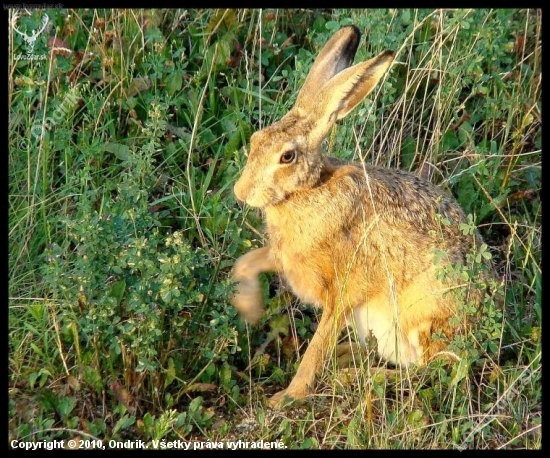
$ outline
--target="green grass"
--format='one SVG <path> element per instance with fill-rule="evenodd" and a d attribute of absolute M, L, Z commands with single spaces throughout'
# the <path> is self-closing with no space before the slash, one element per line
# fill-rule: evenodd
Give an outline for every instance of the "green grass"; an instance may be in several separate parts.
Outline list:
<path fill-rule="evenodd" d="M 279 442 L 290 448 L 539 448 L 541 444 L 541 137 L 542 11 L 521 9 L 465 10 L 49 10 L 49 26 L 38 38 L 32 53 L 48 57 L 44 60 L 16 59 L 28 49 L 21 36 L 9 27 L 9 441 L 94 440 L 142 440 L 151 447 L 161 440 Z M 487 303 L 480 333 L 464 339 L 471 356 L 449 369 L 434 362 L 428 368 L 369 374 L 382 366 L 372 354 L 363 355 L 344 371 L 329 361 L 310 402 L 278 412 L 267 407 L 266 398 L 289 383 L 318 318 L 313 310 L 298 305 L 273 274 L 262 278 L 269 311 L 259 327 L 247 328 L 228 304 L 232 289 L 229 274 L 235 258 L 263 243 L 260 215 L 238 206 L 231 190 L 245 163 L 250 133 L 280 118 L 290 108 L 320 47 L 338 27 L 354 23 L 364 32 L 356 63 L 389 48 L 397 52 L 396 62 L 382 83 L 331 135 L 326 148 L 332 155 L 415 171 L 453 193 L 485 237 L 503 285 L 505 308 L 500 312 Z M 17 28 L 29 31 L 39 28 L 43 10 L 18 16 Z"/>

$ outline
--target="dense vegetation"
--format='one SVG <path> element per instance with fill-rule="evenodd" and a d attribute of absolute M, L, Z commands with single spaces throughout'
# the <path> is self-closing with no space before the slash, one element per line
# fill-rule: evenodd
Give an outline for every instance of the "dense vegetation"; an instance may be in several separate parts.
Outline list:
<path fill-rule="evenodd" d="M 541 11 L 518 9 L 476 10 L 90 10 L 48 9 L 48 23 L 31 48 L 19 32 L 39 30 L 44 11 L 10 12 L 9 45 L 9 442 L 63 439 L 142 440 L 151 447 L 159 441 L 281 441 L 286 447 L 358 448 L 538 448 L 541 444 Z M 250 133 L 280 118 L 290 108 L 317 52 L 337 28 L 355 23 L 365 35 L 355 61 L 365 60 L 388 48 L 397 52 L 396 63 L 374 93 L 333 131 L 325 148 L 332 155 L 416 171 L 453 193 L 485 238 L 502 283 L 506 306 L 501 310 L 488 303 L 477 334 L 466 336 L 461 345 L 470 354 L 449 370 L 436 362 L 424 370 L 386 372 L 370 354 L 344 371 L 329 363 L 319 383 L 317 393 L 308 403 L 277 412 L 267 407 L 266 398 L 288 383 L 318 319 L 315 311 L 297 303 L 272 274 L 262 278 L 269 310 L 259 327 L 247 328 L 227 302 L 233 288 L 228 276 L 236 257 L 263 243 L 260 214 L 238 206 L 231 190 L 245 162 Z"/>

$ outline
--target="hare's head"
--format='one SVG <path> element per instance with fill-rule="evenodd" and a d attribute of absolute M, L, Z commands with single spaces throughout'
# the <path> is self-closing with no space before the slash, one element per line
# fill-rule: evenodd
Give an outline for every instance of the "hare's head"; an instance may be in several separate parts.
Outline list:
<path fill-rule="evenodd" d="M 235 186 L 235 193 L 238 199 L 254 207 L 264 207 L 280 203 L 293 193 L 305 191 L 316 185 L 320 179 L 323 161 L 320 145 L 335 122 L 345 116 L 368 95 L 387 70 L 393 60 L 393 52 L 387 51 L 368 61 L 350 67 L 355 55 L 360 37 L 360 32 L 354 25 L 341 29 L 326 43 L 313 65 L 298 96 L 294 107 L 279 121 L 253 134 L 250 143 L 250 152 L 246 166 Z"/>

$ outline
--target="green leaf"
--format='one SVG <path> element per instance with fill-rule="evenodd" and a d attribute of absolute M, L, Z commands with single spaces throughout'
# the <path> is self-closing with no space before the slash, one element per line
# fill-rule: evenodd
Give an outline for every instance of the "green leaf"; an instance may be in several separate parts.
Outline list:
<path fill-rule="evenodd" d="M 198 396 L 191 401 L 188 409 L 189 417 L 195 420 L 196 421 L 200 421 L 203 399 L 203 397 L 202 396 Z"/>
<path fill-rule="evenodd" d="M 461 230 L 464 236 L 465 235 L 472 235 L 475 229 L 471 224 L 464 223 L 460 223 L 459 226 L 459 230 Z"/>
<path fill-rule="evenodd" d="M 465 122 L 459 127 L 458 132 L 458 137 L 460 140 L 461 144 L 465 144 L 468 143 L 471 138 L 472 134 L 472 126 L 467 122 Z"/>
<path fill-rule="evenodd" d="M 319 443 L 315 437 L 307 437 L 298 448 L 302 450 L 318 449 L 319 447 Z"/>
<path fill-rule="evenodd" d="M 325 25 L 326 29 L 330 30 L 331 31 L 337 31 L 341 26 L 339 22 L 333 21 L 327 21 Z"/>
<path fill-rule="evenodd" d="M 136 418 L 137 417 L 133 416 L 124 415 L 123 417 L 118 420 L 113 429 L 112 436 L 113 436 L 120 431 L 125 429 L 131 426 L 135 423 Z"/>
<path fill-rule="evenodd" d="M 125 292 L 126 284 L 125 280 L 121 279 L 113 284 L 111 287 L 108 295 L 111 297 L 115 298 L 118 306 L 121 302 Z"/>
<path fill-rule="evenodd" d="M 454 131 L 450 130 L 448 130 L 443 136 L 441 144 L 441 149 L 444 151 L 450 150 L 454 150 L 458 148 L 460 144 L 460 142 L 457 137 Z"/>
<path fill-rule="evenodd" d="M 488 260 L 492 259 L 492 256 L 490 252 L 483 252 L 482 255 L 486 260 Z"/>
<path fill-rule="evenodd" d="M 290 324 L 288 315 L 285 314 L 277 316 L 271 320 L 270 324 L 271 328 L 270 334 L 277 334 L 288 335 L 289 331 L 289 326 Z"/>
<path fill-rule="evenodd" d="M 147 90 L 152 87 L 152 82 L 150 78 L 136 78 L 131 81 L 128 92 L 129 96 L 133 96 L 139 93 L 139 92 L 143 92 Z"/>
<path fill-rule="evenodd" d="M 451 386 L 455 386 L 462 380 L 466 378 L 468 371 L 468 363 L 467 359 L 463 358 L 459 361 L 459 363 L 454 366 L 452 379 L 451 382 Z"/>
<path fill-rule="evenodd" d="M 172 290 L 166 290 L 161 292 L 161 296 L 162 300 L 166 303 L 169 303 L 173 297 Z"/>
<path fill-rule="evenodd" d="M 56 405 L 56 409 L 60 416 L 63 418 L 67 417 L 72 411 L 74 408 L 76 404 L 76 399 L 73 397 L 60 397 Z"/>
<path fill-rule="evenodd" d="M 406 169 L 410 169 L 413 162 L 416 151 L 416 141 L 413 137 L 409 137 L 404 139 L 401 146 L 401 152 L 402 168 Z"/>
<path fill-rule="evenodd" d="M 169 358 L 168 361 L 168 366 L 166 370 L 166 376 L 165 380 L 164 385 L 165 388 L 172 383 L 172 382 L 176 377 L 176 373 L 175 366 L 173 358 Z"/>
<path fill-rule="evenodd" d="M 169 94 L 172 95 L 181 90 L 183 82 L 182 74 L 178 71 L 174 71 L 173 73 L 169 74 L 166 80 L 166 89 Z"/>
<path fill-rule="evenodd" d="M 119 143 L 109 143 L 105 146 L 105 150 L 114 154 L 118 158 L 123 161 L 128 161 L 132 159 L 130 147 Z"/>
<path fill-rule="evenodd" d="M 416 409 L 407 414 L 407 424 L 413 426 L 420 426 L 424 424 L 425 422 L 424 417 L 424 413 L 422 410 Z"/>
<path fill-rule="evenodd" d="M 321 14 L 317 15 L 316 16 L 313 25 L 313 29 L 317 32 L 323 32 L 326 24 L 326 21 Z"/>

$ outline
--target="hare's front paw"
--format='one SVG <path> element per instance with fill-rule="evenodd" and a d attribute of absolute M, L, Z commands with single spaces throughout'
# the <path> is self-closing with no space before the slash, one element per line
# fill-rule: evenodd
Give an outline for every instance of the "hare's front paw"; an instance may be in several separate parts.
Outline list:
<path fill-rule="evenodd" d="M 232 305 L 237 309 L 249 324 L 257 324 L 259 321 L 264 311 L 262 297 L 262 292 L 260 282 L 258 277 L 260 273 L 274 269 L 270 255 L 269 247 L 263 247 L 249 252 L 238 259 L 235 264 L 232 277 L 233 281 L 237 282 L 237 286 L 235 295 L 231 301 Z"/>
<path fill-rule="evenodd" d="M 255 287 L 246 287 L 246 285 L 240 284 L 237 293 L 231 300 L 232 305 L 237 309 L 248 323 L 253 325 L 258 323 L 264 312 L 262 304 L 261 296 Z"/>

